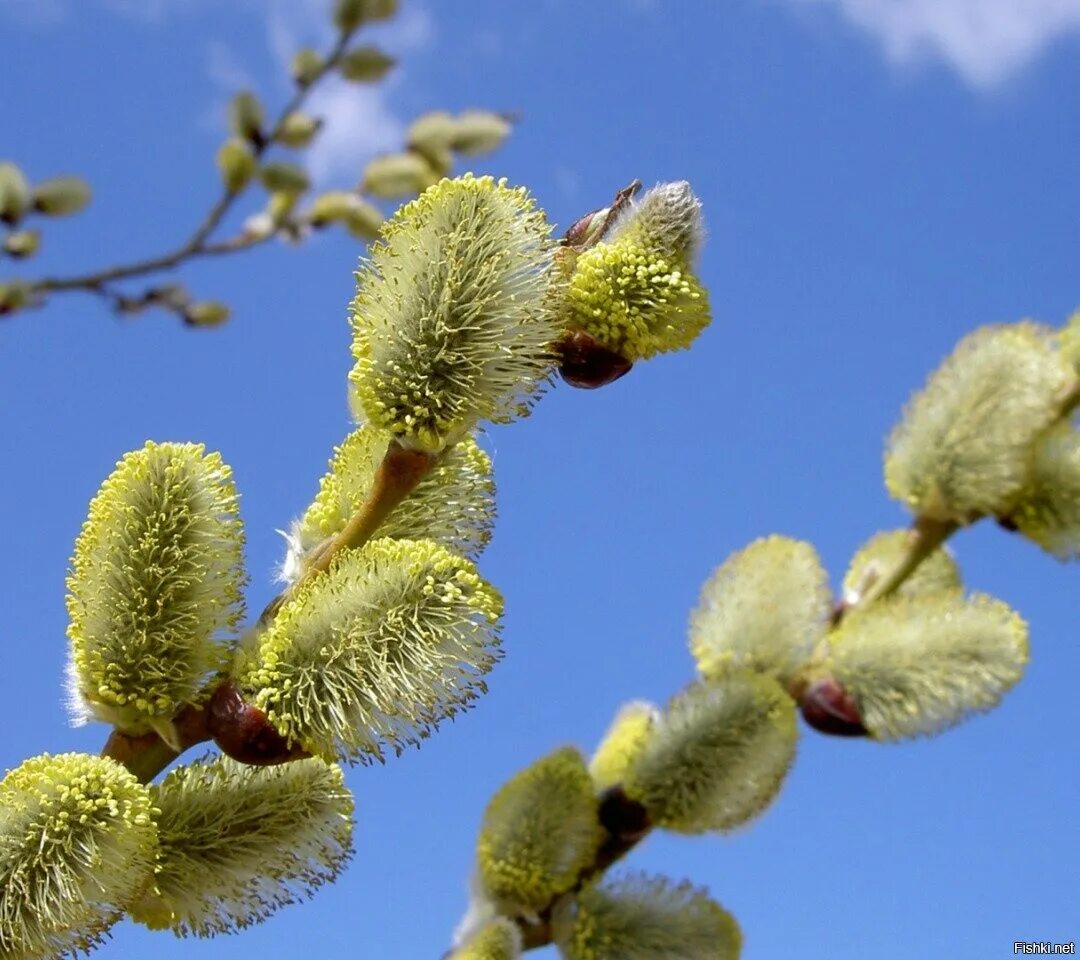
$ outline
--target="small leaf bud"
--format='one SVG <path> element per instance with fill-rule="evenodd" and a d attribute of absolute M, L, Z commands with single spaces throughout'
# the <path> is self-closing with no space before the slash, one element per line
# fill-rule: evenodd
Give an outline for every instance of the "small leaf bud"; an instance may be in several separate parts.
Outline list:
<path fill-rule="evenodd" d="M 497 791 L 486 809 L 477 844 L 477 864 L 484 889 L 503 912 L 529 914 L 542 910 L 556 897 L 572 889 L 584 868 L 593 862 L 605 834 L 599 823 L 597 799 L 582 757 L 577 750 L 567 747 L 556 751 L 515 775 Z"/>
<path fill-rule="evenodd" d="M 217 163 L 225 188 L 232 193 L 238 193 L 246 187 L 257 170 L 257 161 L 247 142 L 238 138 L 231 138 L 221 145 L 217 155 Z"/>
<path fill-rule="evenodd" d="M 32 193 L 32 203 L 36 211 L 47 216 L 65 216 L 79 212 L 87 206 L 91 198 L 91 191 L 89 186 L 82 178 L 70 176 L 47 179 L 34 186 Z"/>
<path fill-rule="evenodd" d="M 183 314 L 184 322 L 190 326 L 207 328 L 221 326 L 229 319 L 231 312 L 229 306 L 219 301 L 197 301 L 185 307 Z"/>
<path fill-rule="evenodd" d="M 424 156 L 414 150 L 402 153 L 382 155 L 371 160 L 365 168 L 360 183 L 360 191 L 384 199 L 391 199 L 417 194 L 438 181 L 438 175 Z"/>
<path fill-rule="evenodd" d="M 295 111 L 285 117 L 278 132 L 277 139 L 284 145 L 295 148 L 307 147 L 312 141 L 323 125 L 323 120 Z"/>
<path fill-rule="evenodd" d="M 0 162 L 0 220 L 9 225 L 13 225 L 19 222 L 30 203 L 30 188 L 20 168 L 10 162 Z"/>
<path fill-rule="evenodd" d="M 343 54 L 339 62 L 338 68 L 343 78 L 349 81 L 359 83 L 372 83 L 381 80 L 396 64 L 396 59 L 386 54 L 377 47 L 369 45 L 355 48 Z"/>
<path fill-rule="evenodd" d="M 358 28 L 364 20 L 367 0 L 335 0 L 333 15 L 333 21 L 338 30 L 343 33 L 348 33 Z"/>
<path fill-rule="evenodd" d="M 305 169 L 297 164 L 281 161 L 272 161 L 263 165 L 259 171 L 260 181 L 267 190 L 276 193 L 285 193 L 300 194 L 310 188 L 310 179 Z"/>
<path fill-rule="evenodd" d="M 26 282 L 13 279 L 0 283 L 0 317 L 13 313 L 29 304 L 31 297 L 31 288 Z"/>
<path fill-rule="evenodd" d="M 453 139 L 457 125 L 455 120 L 448 112 L 439 110 L 426 113 L 415 119 L 410 125 L 406 134 L 406 141 L 409 146 L 422 151 L 448 149 Z"/>
<path fill-rule="evenodd" d="M 468 156 L 480 155 L 497 149 L 505 140 L 512 129 L 511 123 L 504 116 L 486 111 L 473 110 L 464 112 L 457 117 L 449 145 L 456 153 Z"/>
<path fill-rule="evenodd" d="M 324 65 L 323 57 L 315 50 L 311 48 L 303 48 L 294 55 L 291 64 L 291 73 L 296 84 L 302 88 L 309 86 L 319 75 Z"/>
<path fill-rule="evenodd" d="M 843 594 L 846 605 L 857 605 L 863 596 L 873 585 L 900 563 L 908 548 L 911 530 L 895 530 L 878 533 L 861 546 L 851 561 L 843 582 Z M 925 593 L 962 592 L 962 583 L 958 567 L 946 548 L 939 547 L 929 553 L 895 591 L 896 596 L 914 596 Z"/>
<path fill-rule="evenodd" d="M 35 229 L 14 231 L 4 238 L 3 247 L 6 253 L 16 259 L 26 258 L 34 255 L 39 250 L 41 237 L 40 231 Z"/>
<path fill-rule="evenodd" d="M 367 241 L 377 238 L 384 218 L 380 210 L 354 193 L 345 191 L 332 191 L 321 195 L 316 199 L 309 213 L 309 221 L 313 227 L 321 227 L 331 223 L 341 223 L 356 238 Z"/>
<path fill-rule="evenodd" d="M 249 91 L 242 91 L 234 96 L 230 104 L 229 111 L 230 127 L 236 136 L 258 146 L 262 144 L 264 139 L 263 134 L 264 114 L 262 106 L 256 95 Z"/>

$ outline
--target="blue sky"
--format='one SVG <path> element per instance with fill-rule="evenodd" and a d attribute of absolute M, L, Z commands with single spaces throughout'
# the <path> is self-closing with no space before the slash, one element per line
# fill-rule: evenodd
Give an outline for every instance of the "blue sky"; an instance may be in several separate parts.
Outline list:
<path fill-rule="evenodd" d="M 499 522 L 482 570 L 508 597 L 504 662 L 492 673 L 490 695 L 419 750 L 348 775 L 358 803 L 355 862 L 338 884 L 242 936 L 184 943 L 123 923 L 100 957 L 286 957 L 437 958 L 463 908 L 474 834 L 488 796 L 516 769 L 564 742 L 590 749 L 623 700 L 668 698 L 692 678 L 685 627 L 702 581 L 729 553 L 770 532 L 812 540 L 838 585 L 851 552 L 873 532 L 907 522 L 881 485 L 881 447 L 905 400 L 960 337 L 980 324 L 1030 317 L 1058 324 L 1079 304 L 1080 3 L 1075 0 L 636 0 L 404 3 L 402 19 L 378 34 L 403 63 L 386 87 L 333 89 L 316 104 L 340 132 L 311 159 L 321 184 L 350 185 L 371 153 L 395 147 L 409 118 L 429 108 L 496 107 L 522 116 L 510 143 L 474 167 L 528 185 L 563 226 L 631 180 L 689 179 L 704 201 L 710 232 L 700 269 L 715 304 L 715 321 L 690 352 L 649 362 L 603 392 L 553 391 L 527 421 L 488 432 L 499 488 Z M 651 838 L 626 866 L 693 879 L 733 911 L 744 929 L 747 960 L 1012 956 L 1012 941 L 1077 939 L 1078 774 L 1073 703 L 1080 666 L 1075 571 L 988 525 L 963 532 L 953 544 L 968 586 L 1005 599 L 1030 621 L 1033 656 L 1026 678 L 997 711 L 934 740 L 889 747 L 802 735 L 797 762 L 776 805 L 733 837 Z M 3 651 L 9 684 L 0 712 L 0 767 L 44 751 L 99 749 L 105 729 L 69 729 L 62 706 L 65 567 L 89 500 L 118 457 L 147 439 L 204 441 L 235 467 L 247 527 L 252 611 L 269 599 L 283 544 L 275 532 L 307 505 L 332 447 L 349 429 L 344 380 L 350 362 L 345 314 L 359 248 L 340 236 L 321 236 L 299 250 L 270 248 L 184 272 L 197 295 L 228 299 L 236 314 L 226 329 L 196 333 L 156 314 L 123 324 L 78 294 L 0 325 L 0 500 Z M 2 147 L 35 178 L 77 171 L 97 189 L 90 211 L 47 229 L 41 271 L 86 269 L 168 247 L 188 233 L 217 190 L 213 161 L 229 92 L 250 81 L 276 104 L 286 95 L 281 58 L 298 44 L 325 40 L 326 4 L 316 0 L 0 0 Z"/>

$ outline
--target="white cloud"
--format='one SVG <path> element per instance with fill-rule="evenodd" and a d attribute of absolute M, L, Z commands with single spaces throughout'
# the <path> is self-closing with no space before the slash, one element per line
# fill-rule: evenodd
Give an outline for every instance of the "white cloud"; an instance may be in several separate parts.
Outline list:
<path fill-rule="evenodd" d="M 327 77 L 313 93 L 306 108 L 311 114 L 324 118 L 325 126 L 306 155 L 306 163 L 315 182 L 344 181 L 350 185 L 357 180 L 366 161 L 378 153 L 401 148 L 406 123 L 393 111 L 388 94 L 395 82 L 393 73 L 390 79 L 374 85 L 350 84 L 334 77 Z M 281 69 L 285 72 L 294 53 L 304 45 L 326 50 L 332 43 L 334 36 L 326 0 L 268 0 L 267 36 L 270 48 Z M 366 31 L 366 42 L 375 42 L 394 56 L 417 52 L 431 46 L 435 28 L 430 15 L 416 4 L 408 4 L 395 19 L 384 25 L 374 25 Z"/>
<path fill-rule="evenodd" d="M 974 87 L 991 87 L 1011 77 L 1042 53 L 1054 39 L 1080 30 L 1080 0 L 792 0 L 798 3 L 829 4 L 877 39 L 892 62 L 909 65 L 931 57 L 945 61 Z"/>

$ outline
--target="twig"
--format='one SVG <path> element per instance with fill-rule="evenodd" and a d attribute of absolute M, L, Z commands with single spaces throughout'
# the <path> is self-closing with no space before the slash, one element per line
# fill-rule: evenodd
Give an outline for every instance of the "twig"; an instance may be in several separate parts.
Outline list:
<path fill-rule="evenodd" d="M 102 269 L 89 273 L 65 277 L 46 277 L 29 283 L 31 295 L 37 295 L 75 291 L 83 291 L 112 300 L 117 307 L 122 296 L 108 287 L 114 282 L 173 269 L 188 260 L 199 257 L 226 254 L 248 249 L 267 240 L 268 236 L 249 237 L 244 235 L 229 240 L 209 243 L 209 239 L 243 191 L 226 189 L 187 240 L 169 252 L 131 263 Z M 333 49 L 307 83 L 299 87 L 265 135 L 251 145 L 256 161 L 275 143 L 288 117 L 302 106 L 318 82 L 336 67 L 356 31 L 340 34 Z"/>

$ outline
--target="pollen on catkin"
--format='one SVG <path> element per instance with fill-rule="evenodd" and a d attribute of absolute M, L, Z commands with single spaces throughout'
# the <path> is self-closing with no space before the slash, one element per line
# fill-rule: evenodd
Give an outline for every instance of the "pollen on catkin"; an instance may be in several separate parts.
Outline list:
<path fill-rule="evenodd" d="M 711 319 L 707 292 L 693 273 L 693 264 L 702 236 L 700 203 L 686 182 L 660 184 L 622 214 L 601 242 L 576 257 L 566 293 L 566 326 L 585 331 L 599 343 L 631 362 L 689 346 Z"/>
<path fill-rule="evenodd" d="M 1070 560 L 1080 556 L 1080 430 L 1073 422 L 1061 421 L 1039 439 L 1035 446 L 1030 479 L 1010 518 L 1021 533 L 1061 560 Z"/>
<path fill-rule="evenodd" d="M 890 495 L 906 504 L 916 515 L 938 520 L 965 523 L 984 515 L 1005 516 L 1028 479 L 1032 448 L 1037 436 L 1059 416 L 1059 398 L 1070 374 L 1056 354 L 1052 332 L 1032 322 L 984 327 L 967 336 L 908 404 L 889 440 L 885 456 L 885 479 Z"/>
<path fill-rule="evenodd" d="M 805 663 L 826 629 L 831 600 L 827 575 L 812 544 L 777 535 L 757 540 L 727 559 L 706 582 L 690 624 L 690 647 L 701 675 L 710 680 L 719 678 L 729 669 L 743 667 L 772 675 L 784 682 Z"/>
<path fill-rule="evenodd" d="M 745 671 L 733 671 L 714 683 L 697 682 L 673 698 L 641 754 L 630 767 L 621 786 L 628 796 L 644 805 L 654 826 L 688 834 L 732 830 L 763 811 L 778 791 L 794 755 L 797 733 L 794 702 L 773 677 Z"/>
<path fill-rule="evenodd" d="M 629 768 L 647 744 L 654 726 L 661 716 L 660 710 L 653 704 L 642 701 L 633 701 L 621 707 L 590 760 L 589 771 L 598 793 L 620 784 Z"/>
<path fill-rule="evenodd" d="M 832 636 L 822 670 L 829 673 L 856 702 L 863 724 L 876 740 L 895 740 L 935 734 L 957 724 L 974 712 L 992 709 L 1021 676 L 1028 659 L 1026 623 L 1003 602 L 980 594 L 966 599 L 954 592 L 890 597 L 851 611 Z"/>
<path fill-rule="evenodd" d="M 67 583 L 71 664 L 72 707 L 134 733 L 144 732 L 157 721 L 168 721 L 183 704 L 199 701 L 205 677 L 221 665 L 225 652 L 214 633 L 233 630 L 243 615 L 243 532 L 231 470 L 217 453 L 206 453 L 202 445 L 148 442 L 143 448 L 125 455 L 91 502 L 88 517 L 77 540 Z"/>
<path fill-rule="evenodd" d="M 584 761 L 576 749 L 568 747 L 557 750 L 517 774 L 497 791 L 486 809 L 477 844 L 478 877 L 486 893 L 502 912 L 530 916 L 573 887 L 583 869 L 592 863 L 605 833 L 599 823 L 596 795 Z"/>
<path fill-rule="evenodd" d="M 475 558 L 489 542 L 495 511 L 494 484 L 490 457 L 468 436 L 447 450 L 426 474 L 413 492 L 379 525 L 379 536 L 397 539 L 429 539 L 442 543 L 466 557 Z M 366 500 L 391 436 L 368 423 L 351 433 L 334 452 L 329 472 L 321 479 L 319 493 L 292 530 L 289 539 L 296 556 L 285 563 L 285 570 L 297 576 L 303 571 L 304 557 L 324 540 L 339 533 Z"/>
<path fill-rule="evenodd" d="M 302 582 L 266 630 L 239 652 L 233 675 L 248 698 L 288 740 L 325 759 L 381 760 L 385 747 L 398 751 L 425 738 L 442 720 L 453 716 L 486 689 L 483 678 L 497 660 L 502 599 L 478 574 L 472 562 L 431 541 L 378 539 L 338 555 L 328 570 Z"/>
<path fill-rule="evenodd" d="M 354 369 L 350 375 L 353 403 L 366 420 L 394 434 L 404 446 L 435 452 L 470 432 L 479 420 L 504 422 L 526 413 L 549 374 L 554 361 L 553 344 L 558 332 L 549 297 L 554 249 L 547 220 L 526 191 L 487 177 L 468 176 L 441 181 L 401 208 L 383 227 L 381 240 L 372 246 L 358 274 L 358 292 L 352 306 Z"/>
<path fill-rule="evenodd" d="M 844 600 L 855 605 L 872 585 L 886 575 L 898 564 L 905 553 L 911 532 L 907 530 L 880 531 L 861 546 L 851 560 L 843 582 Z M 911 597 L 926 593 L 963 591 L 959 569 L 946 547 L 938 547 L 930 553 L 900 585 L 894 595 Z"/>
<path fill-rule="evenodd" d="M 742 935 L 736 920 L 704 891 L 685 881 L 677 883 L 665 877 L 634 873 L 584 890 L 557 908 L 553 925 L 555 941 L 564 960 L 655 960 L 660 957 L 676 960 L 737 960 L 741 951 Z"/>
<path fill-rule="evenodd" d="M 279 908 L 309 898 L 319 887 L 334 880 L 351 855 L 353 801 L 339 767 L 313 758 L 270 767 L 251 767 L 220 756 L 177 768 L 154 790 L 161 850 L 155 882 L 130 910 L 132 918 L 154 929 L 170 929 L 178 935 L 206 936 L 234 932 L 263 920 Z"/>
<path fill-rule="evenodd" d="M 522 940 L 520 932 L 516 924 L 504 917 L 497 917 L 490 920 L 472 934 L 450 954 L 449 960 L 516 960 L 521 956 Z"/>
<path fill-rule="evenodd" d="M 152 877 L 158 847 L 149 790 L 117 762 L 107 758 L 71 753 L 35 757 L 8 772 L 0 783 L 0 956 L 20 960 L 54 957 L 93 948 Z"/>

